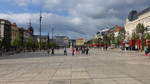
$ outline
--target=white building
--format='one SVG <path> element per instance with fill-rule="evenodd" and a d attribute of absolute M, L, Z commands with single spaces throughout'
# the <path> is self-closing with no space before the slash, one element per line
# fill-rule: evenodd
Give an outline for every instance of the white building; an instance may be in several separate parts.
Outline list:
<path fill-rule="evenodd" d="M 100 38 L 110 30 L 108 29 L 103 29 L 99 31 L 98 31 L 96 35 L 95 36 L 96 39 Z"/>
<path fill-rule="evenodd" d="M 56 36 L 52 39 L 54 39 L 54 42 L 59 46 L 57 47 L 61 47 L 61 48 L 69 46 L 69 37 L 65 36 Z"/>
<path fill-rule="evenodd" d="M 134 33 L 136 29 L 136 26 L 140 23 L 144 25 L 144 27 L 147 27 L 148 28 L 148 32 L 150 32 L 150 6 L 149 8 L 142 10 L 144 11 L 139 12 L 135 11 L 131 11 L 129 15 L 127 20 L 126 21 L 125 27 L 126 33 L 127 40 L 128 39 L 130 39 L 132 35 L 133 31 Z"/>

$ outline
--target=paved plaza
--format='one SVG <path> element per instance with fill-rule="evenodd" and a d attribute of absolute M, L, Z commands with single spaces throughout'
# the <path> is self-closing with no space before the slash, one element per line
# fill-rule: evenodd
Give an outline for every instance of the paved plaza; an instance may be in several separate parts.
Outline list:
<path fill-rule="evenodd" d="M 148 57 L 142 56 L 144 55 L 140 52 L 127 52 L 116 50 L 103 51 L 99 49 L 91 49 L 89 55 L 79 55 L 71 56 L 70 52 L 67 57 L 63 55 L 63 50 L 57 50 L 55 55 L 54 56 L 50 55 L 45 52 L 38 52 L 22 53 L 10 56 L 0 57 L 0 84 L 150 84 L 150 58 Z"/>

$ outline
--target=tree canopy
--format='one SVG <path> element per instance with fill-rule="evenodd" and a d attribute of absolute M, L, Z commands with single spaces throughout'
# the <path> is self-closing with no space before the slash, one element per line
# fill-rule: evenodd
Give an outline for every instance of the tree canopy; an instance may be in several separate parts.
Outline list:
<path fill-rule="evenodd" d="M 136 33 L 137 33 L 140 34 L 138 33 L 144 34 L 144 33 L 146 29 L 143 24 L 139 23 L 136 27 Z"/>

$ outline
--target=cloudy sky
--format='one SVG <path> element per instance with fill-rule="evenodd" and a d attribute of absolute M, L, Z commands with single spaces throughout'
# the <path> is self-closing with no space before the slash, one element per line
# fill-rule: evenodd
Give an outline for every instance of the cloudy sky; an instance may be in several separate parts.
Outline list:
<path fill-rule="evenodd" d="M 27 29 L 30 18 L 32 20 L 32 24 L 37 35 L 39 32 L 39 12 L 41 9 L 43 17 L 42 22 L 42 30 L 43 34 L 51 33 L 52 28 L 54 28 L 54 31 L 55 35 L 66 35 L 70 37 L 71 38 L 76 38 L 83 37 L 88 38 L 93 36 L 96 32 L 97 31 L 103 28 L 111 27 L 115 25 L 119 25 L 123 26 L 125 22 L 125 20 L 130 10 L 136 9 L 137 10 L 141 10 L 150 6 L 150 1 L 148 0 L 0 0 L 0 18 L 5 19 L 7 19 L 13 22 L 15 22 L 20 26 L 26 27 Z"/>

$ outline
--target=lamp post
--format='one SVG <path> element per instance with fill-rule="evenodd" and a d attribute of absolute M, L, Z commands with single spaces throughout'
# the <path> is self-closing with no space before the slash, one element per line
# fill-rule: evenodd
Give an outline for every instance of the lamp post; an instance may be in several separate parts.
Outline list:
<path fill-rule="evenodd" d="M 52 40 L 53 40 L 54 28 L 52 28 Z"/>
<path fill-rule="evenodd" d="M 40 34 L 40 44 L 39 45 L 41 51 L 41 29 L 42 17 L 41 10 L 40 13 L 40 30 L 39 28 Z"/>

